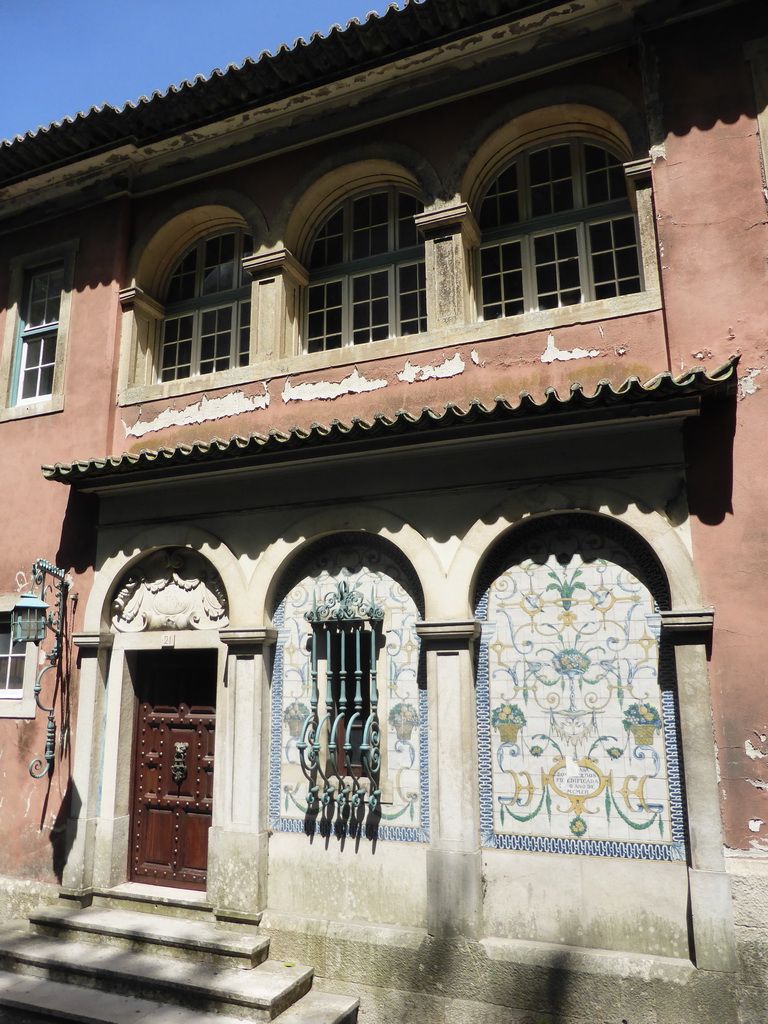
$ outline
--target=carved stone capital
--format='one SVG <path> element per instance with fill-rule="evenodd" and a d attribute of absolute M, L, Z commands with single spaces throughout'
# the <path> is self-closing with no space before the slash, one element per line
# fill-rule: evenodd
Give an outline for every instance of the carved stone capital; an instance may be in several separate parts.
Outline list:
<path fill-rule="evenodd" d="M 626 178 L 633 182 L 637 188 L 641 188 L 650 187 L 651 183 L 652 169 L 652 161 L 650 157 L 639 159 L 623 163 Z"/>
<path fill-rule="evenodd" d="M 107 649 L 112 647 L 114 640 L 114 634 L 105 632 L 103 633 L 75 633 L 72 638 L 75 645 L 81 650 L 95 651 L 101 649 Z"/>
<path fill-rule="evenodd" d="M 132 311 L 142 313 L 152 319 L 161 320 L 165 314 L 164 306 L 148 295 L 141 289 L 137 287 L 130 287 L 120 290 L 119 295 L 119 300 L 124 311 Z"/>
<path fill-rule="evenodd" d="M 714 608 L 687 609 L 664 611 L 660 612 L 662 628 L 665 632 L 672 633 L 705 632 L 711 632 L 713 628 L 714 614 Z"/>
<path fill-rule="evenodd" d="M 440 235 L 461 233 L 466 245 L 471 248 L 480 244 L 480 229 L 467 203 L 460 203 L 454 205 L 424 212 L 415 216 L 414 220 L 420 232 L 427 238 L 433 238 Z"/>
<path fill-rule="evenodd" d="M 243 268 L 254 280 L 258 280 L 283 274 L 290 278 L 296 284 L 303 287 L 308 283 L 309 276 L 306 270 L 287 249 L 282 248 L 243 258 L 242 264 Z"/>
<path fill-rule="evenodd" d="M 416 623 L 415 628 L 417 634 L 424 643 L 435 648 L 443 643 L 453 646 L 457 643 L 463 642 L 468 644 L 478 638 L 481 632 L 481 624 L 476 620 L 455 620 L 451 621 L 425 621 Z"/>
<path fill-rule="evenodd" d="M 277 629 L 270 627 L 259 627 L 250 629 L 236 628 L 224 628 L 219 632 L 220 639 L 231 649 L 236 649 L 244 647 L 264 648 L 274 644 L 278 635 Z"/>

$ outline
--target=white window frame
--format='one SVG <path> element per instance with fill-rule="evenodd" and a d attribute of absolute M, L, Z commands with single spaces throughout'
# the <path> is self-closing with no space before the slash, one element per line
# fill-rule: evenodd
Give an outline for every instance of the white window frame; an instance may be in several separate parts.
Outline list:
<path fill-rule="evenodd" d="M 4 685 L 0 689 L 0 718 L 31 719 L 35 717 L 34 685 L 37 673 L 38 649 L 32 642 L 25 644 L 23 680 L 21 689 L 7 690 Z M 0 628 L 10 630 L 10 614 L 19 597 L 18 593 L 0 595 Z"/>
<path fill-rule="evenodd" d="M 10 264 L 10 282 L 8 307 L 0 366 L 0 379 L 4 382 L 2 391 L 3 403 L 0 407 L 0 421 L 61 411 L 64 406 L 64 381 L 70 321 L 75 259 L 79 243 L 77 239 L 15 257 Z M 35 274 L 55 265 L 62 266 L 62 284 L 58 321 L 32 330 L 25 330 L 26 306 L 30 282 Z M 51 393 L 20 399 L 20 390 L 28 339 L 45 335 L 50 336 L 55 330 L 55 350 Z"/>
<path fill-rule="evenodd" d="M 302 351 L 308 355 L 338 351 L 364 344 L 369 344 L 397 337 L 414 337 L 427 331 L 426 282 L 425 248 L 423 242 L 407 248 L 396 248 L 396 230 L 399 222 L 397 206 L 400 194 L 413 198 L 421 205 L 419 197 L 409 190 L 390 185 L 371 189 L 348 196 L 325 216 L 315 233 L 309 248 L 309 280 L 306 287 L 302 324 Z M 387 223 L 388 247 L 386 252 L 365 258 L 351 258 L 353 236 L 352 207 L 355 202 L 366 197 L 383 193 L 388 195 L 389 215 Z M 387 306 L 387 332 L 383 338 L 354 340 L 353 308 L 354 304 L 354 281 L 387 271 Z M 323 347 L 309 347 L 312 341 L 320 335 L 311 336 L 310 323 L 310 298 L 313 286 L 336 284 L 341 285 L 341 346 L 327 347 L 327 332 L 323 337 Z M 315 269 L 311 269 L 311 254 L 320 234 L 330 220 L 343 210 L 342 244 L 344 253 L 343 262 Z M 399 286 L 399 270 L 414 266 L 422 276 L 423 288 L 415 290 L 421 297 L 417 317 L 424 329 L 402 335 L 400 329 L 402 318 L 401 298 L 405 294 Z"/>
<path fill-rule="evenodd" d="M 229 289 L 203 294 L 204 255 L 207 242 L 225 235 L 235 235 L 234 267 L 239 269 L 242 277 L 242 260 L 250 255 L 243 250 L 252 248 L 248 243 L 249 233 L 244 229 L 232 227 L 202 236 L 186 249 L 172 265 L 164 290 L 166 298 L 174 275 L 181 264 L 194 250 L 198 253 L 194 284 L 195 297 L 176 302 L 166 302 L 158 339 L 155 382 L 159 384 L 169 384 L 222 373 L 247 366 L 250 359 L 251 282 L 241 283 Z M 206 313 L 216 313 L 227 308 L 231 310 L 228 366 L 201 371 L 202 323 Z M 186 317 L 192 317 L 190 371 L 187 375 L 164 377 L 164 355 L 166 350 L 165 327 L 172 322 L 180 321 Z M 242 330 L 247 331 L 246 362 L 240 363 Z M 243 311 L 247 306 L 249 314 L 248 323 L 243 325 Z"/>
<path fill-rule="evenodd" d="M 518 165 L 518 184 L 519 220 L 514 224 L 484 229 L 477 257 L 476 274 L 478 319 L 486 323 L 515 316 L 524 316 L 534 313 L 545 315 L 558 310 L 576 309 L 586 303 L 629 299 L 646 292 L 645 263 L 638 216 L 632 208 L 629 196 L 588 205 L 586 198 L 586 172 L 583 146 L 589 145 L 607 152 L 620 162 L 620 158 L 609 147 L 586 136 L 574 138 L 553 138 L 542 144 L 522 151 L 496 173 L 488 184 L 479 205 L 480 211 L 486 194 L 501 175 L 513 164 Z M 630 218 L 633 222 L 639 286 L 635 291 L 596 298 L 589 231 L 591 226 Z M 536 238 L 555 235 L 566 230 L 576 230 L 580 302 L 557 303 L 551 306 L 539 305 L 536 275 L 537 267 L 534 248 Z M 571 179 L 573 186 L 573 206 L 566 211 L 534 217 L 530 209 L 531 185 L 529 178 L 529 156 L 562 145 L 569 146 L 571 153 Z M 513 313 L 501 313 L 495 317 L 485 318 L 485 306 L 498 304 L 484 301 L 483 284 L 488 275 L 483 274 L 483 252 L 501 248 L 508 243 L 520 243 L 523 290 L 523 309 Z"/>

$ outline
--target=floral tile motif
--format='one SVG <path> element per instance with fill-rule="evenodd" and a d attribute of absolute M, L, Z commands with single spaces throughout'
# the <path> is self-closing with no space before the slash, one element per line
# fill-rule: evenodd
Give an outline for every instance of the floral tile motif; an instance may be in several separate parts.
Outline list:
<path fill-rule="evenodd" d="M 659 687 L 660 616 L 639 564 L 615 543 L 588 531 L 559 529 L 537 535 L 489 585 L 481 602 L 484 624 L 478 675 L 478 711 L 483 845 L 650 859 L 683 859 L 684 833 L 676 744 L 675 709 L 671 691 Z"/>
<path fill-rule="evenodd" d="M 403 568 L 381 551 L 371 551 L 348 545 L 323 550 L 303 568 L 281 601 L 273 619 L 278 630 L 272 690 L 270 774 L 270 827 L 279 831 L 312 832 L 322 827 L 310 812 L 309 783 L 301 767 L 299 743 L 310 710 L 312 686 L 310 644 L 312 626 L 305 615 L 344 584 L 344 590 L 384 610 L 377 658 L 382 764 L 380 776 L 382 799 L 376 837 L 385 840 L 428 842 L 427 704 L 425 688 L 419 685 L 419 641 L 414 628 L 420 615 Z M 321 665 L 320 704 L 324 701 Z"/>

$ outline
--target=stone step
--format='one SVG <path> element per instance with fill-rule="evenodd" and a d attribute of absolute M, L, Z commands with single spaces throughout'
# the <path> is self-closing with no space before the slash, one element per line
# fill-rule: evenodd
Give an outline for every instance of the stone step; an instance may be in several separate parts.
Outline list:
<path fill-rule="evenodd" d="M 169 957 L 126 951 L 109 946 L 71 940 L 64 942 L 20 930 L 3 932 L 0 936 L 0 970 L 123 995 L 136 995 L 139 991 L 143 999 L 175 1004 L 193 1010 L 227 1014 L 249 1020 L 271 1021 L 309 991 L 314 973 L 310 967 L 267 960 L 250 970 L 189 963 Z"/>
<path fill-rule="evenodd" d="M 244 1024 L 245 1018 L 191 1010 L 127 996 L 99 992 L 53 981 L 0 972 L 0 1022 L 12 1024 L 52 1024 L 56 1022 L 72 1022 L 76 1024 Z M 354 1024 L 357 1016 L 357 1000 L 310 992 L 276 1019 L 274 1024 Z"/>
<path fill-rule="evenodd" d="M 193 918 L 203 920 L 214 921 L 213 908 L 202 892 L 136 883 L 126 883 L 107 889 L 93 889 L 92 905 L 117 909 L 129 909 L 133 911 L 160 914 L 173 917 Z"/>
<path fill-rule="evenodd" d="M 29 921 L 37 934 L 105 943 L 119 948 L 151 952 L 219 966 L 251 968 L 267 959 L 270 939 L 255 932 L 228 931 L 204 920 L 182 918 L 97 906 L 81 909 L 62 903 L 30 913 Z"/>

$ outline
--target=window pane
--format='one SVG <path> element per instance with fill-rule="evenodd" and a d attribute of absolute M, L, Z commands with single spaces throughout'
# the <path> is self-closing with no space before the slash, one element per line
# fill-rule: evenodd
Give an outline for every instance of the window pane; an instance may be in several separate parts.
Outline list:
<path fill-rule="evenodd" d="M 574 208 L 574 197 L 571 161 L 571 149 L 569 144 L 563 144 L 529 154 L 529 169 L 531 185 L 531 215 L 536 217 L 569 210 Z"/>
<path fill-rule="evenodd" d="M 210 238 L 205 242 L 202 292 L 203 296 L 234 287 L 234 270 L 235 236 L 232 232 Z"/>
<path fill-rule="evenodd" d="M 28 284 L 28 302 L 25 318 L 25 328 L 33 328 L 58 322 L 63 281 L 63 265 L 58 265 L 35 272 L 30 276 Z"/>
<path fill-rule="evenodd" d="M 242 367 L 248 365 L 250 354 L 250 312 L 251 306 L 250 302 L 242 302 L 239 307 L 240 321 L 238 352 L 238 365 Z"/>
<path fill-rule="evenodd" d="M 232 332 L 232 306 L 227 306 L 211 310 L 205 310 L 202 315 L 200 338 L 200 373 L 208 373 L 229 369 L 231 358 Z"/>
<path fill-rule="evenodd" d="M 385 270 L 366 275 L 361 275 L 353 279 L 353 294 L 352 317 L 353 325 L 352 338 L 354 345 L 388 337 L 390 332 L 389 317 L 388 282 L 389 273 Z"/>
<path fill-rule="evenodd" d="M 308 298 L 310 310 L 307 323 L 307 351 L 312 352 L 340 348 L 342 343 L 341 327 L 342 319 L 342 281 L 333 281 L 310 286 Z"/>
<path fill-rule="evenodd" d="M 524 311 L 524 299 L 521 242 L 515 241 L 481 249 L 481 285 L 483 318 L 489 320 L 504 316 L 518 315 Z"/>
<path fill-rule="evenodd" d="M 320 231 L 313 246 L 309 263 L 310 269 L 315 269 L 335 265 L 342 262 L 344 257 L 343 250 L 343 233 L 344 217 L 343 210 L 340 209 L 328 219 Z"/>
<path fill-rule="evenodd" d="M 164 327 L 162 354 L 161 381 L 166 381 L 185 378 L 191 376 L 191 359 L 193 328 L 193 315 L 187 315 L 166 320 Z"/>
<path fill-rule="evenodd" d="M 627 192 L 623 168 L 620 161 L 604 149 L 592 145 L 584 144 L 584 152 L 586 175 L 586 201 L 590 205 L 618 198 L 626 198 Z"/>
<path fill-rule="evenodd" d="M 626 217 L 589 226 L 589 241 L 591 250 L 592 270 L 596 298 L 603 298 L 621 294 L 630 294 L 640 291 L 641 287 L 639 268 L 639 261 L 633 217 Z"/>
<path fill-rule="evenodd" d="M 385 253 L 390 250 L 389 233 L 389 193 L 383 192 L 364 196 L 352 201 L 352 259 L 358 259 Z"/>
<path fill-rule="evenodd" d="M 422 211 L 422 204 L 415 198 L 405 193 L 398 193 L 398 229 L 397 248 L 403 249 L 422 244 L 420 236 L 413 217 Z"/>
<path fill-rule="evenodd" d="M 501 173 L 492 184 L 487 193 L 480 210 L 479 225 L 483 229 L 514 224 L 519 220 L 519 205 L 518 168 L 516 162 Z"/>
<path fill-rule="evenodd" d="M 50 396 L 52 391 L 56 344 L 56 334 L 51 334 L 23 339 L 21 361 L 19 387 L 19 400 L 23 401 Z"/>
<path fill-rule="evenodd" d="M 191 251 L 179 263 L 170 280 L 167 295 L 167 303 L 172 304 L 179 301 L 183 301 L 194 297 L 198 254 L 197 247 Z"/>
<path fill-rule="evenodd" d="M 539 308 L 550 308 L 582 302 L 580 283 L 581 279 L 578 252 L 578 238 L 576 229 L 567 229 L 550 235 L 538 236 L 534 241 L 534 248 L 536 267 L 536 280 Z"/>

